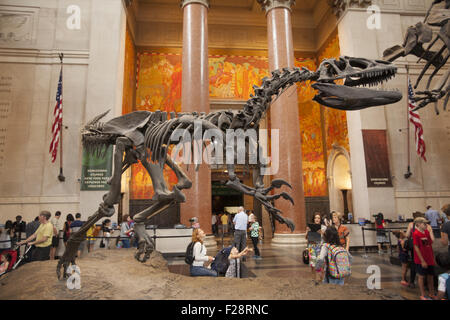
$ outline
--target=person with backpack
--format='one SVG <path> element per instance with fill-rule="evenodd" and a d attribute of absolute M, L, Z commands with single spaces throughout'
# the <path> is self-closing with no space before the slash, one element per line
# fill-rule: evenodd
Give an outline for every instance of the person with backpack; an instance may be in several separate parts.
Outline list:
<path fill-rule="evenodd" d="M 100 247 L 110 249 L 110 239 L 112 230 L 111 227 L 111 221 L 110 219 L 106 219 L 102 222 L 102 225 L 101 229 L 103 233 L 103 238 L 101 241 Z"/>
<path fill-rule="evenodd" d="M 438 278 L 438 292 L 435 298 L 437 300 L 450 300 L 450 254 L 447 252 L 441 252 L 436 255 L 436 261 L 439 266 L 447 271 L 447 272 L 440 274 Z"/>
<path fill-rule="evenodd" d="M 75 220 L 72 214 L 68 213 L 66 217 L 66 221 L 64 222 L 63 231 L 63 240 L 65 247 L 67 244 L 67 242 L 71 234 L 71 227 L 70 229 L 71 223 Z"/>
<path fill-rule="evenodd" d="M 186 261 L 190 266 L 190 276 L 208 276 L 217 277 L 217 272 L 204 266 L 207 265 L 214 261 L 214 258 L 206 255 L 207 251 L 203 241 L 206 236 L 204 232 L 201 228 L 197 228 L 193 230 L 192 241 L 188 247 L 186 257 Z"/>
<path fill-rule="evenodd" d="M 328 227 L 324 234 L 324 242 L 321 249 L 320 254 L 316 262 L 316 270 L 320 270 L 323 266 L 325 269 L 325 274 L 323 282 L 326 283 L 344 285 L 344 281 L 346 277 L 350 276 L 351 272 L 351 263 L 352 257 L 346 249 L 342 247 L 339 237 L 339 235 L 335 227 Z"/>

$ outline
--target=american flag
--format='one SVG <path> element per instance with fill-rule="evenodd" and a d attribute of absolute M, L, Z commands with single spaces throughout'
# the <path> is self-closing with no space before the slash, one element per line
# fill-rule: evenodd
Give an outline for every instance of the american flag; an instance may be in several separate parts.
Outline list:
<path fill-rule="evenodd" d="M 57 91 L 56 96 L 56 103 L 53 114 L 54 116 L 54 121 L 52 127 L 52 140 L 50 145 L 49 152 L 51 154 L 52 162 L 55 162 L 57 156 L 58 146 L 60 138 L 60 132 L 62 125 L 62 118 L 63 114 L 62 105 L 62 70 L 61 68 L 59 79 Z"/>
<path fill-rule="evenodd" d="M 425 153 L 426 149 L 425 144 L 423 137 L 423 128 L 420 119 L 420 117 L 417 111 L 413 111 L 417 106 L 415 102 L 414 96 L 414 92 L 409 77 L 408 78 L 408 98 L 409 116 L 409 120 L 415 127 L 415 140 L 416 150 L 417 154 L 421 157 L 426 161 Z"/>

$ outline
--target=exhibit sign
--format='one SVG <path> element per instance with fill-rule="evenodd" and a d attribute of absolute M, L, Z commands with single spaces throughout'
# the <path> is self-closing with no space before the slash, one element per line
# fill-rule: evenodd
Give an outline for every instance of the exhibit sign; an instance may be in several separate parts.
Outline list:
<path fill-rule="evenodd" d="M 367 178 L 367 183 L 368 187 L 393 187 L 390 171 L 388 154 L 386 130 L 362 130 Z"/>
<path fill-rule="evenodd" d="M 109 185 L 106 183 L 112 174 L 112 156 L 113 146 L 112 145 L 108 146 L 104 146 L 98 153 L 88 153 L 84 147 L 83 152 L 82 165 L 81 180 L 81 191 L 96 191 L 109 190 Z"/>

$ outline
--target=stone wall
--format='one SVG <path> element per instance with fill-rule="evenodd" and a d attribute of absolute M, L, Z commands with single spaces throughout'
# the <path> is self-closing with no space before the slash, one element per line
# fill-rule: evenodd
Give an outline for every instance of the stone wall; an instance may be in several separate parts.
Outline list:
<path fill-rule="evenodd" d="M 87 120 L 111 107 L 110 117 L 121 113 L 121 88 L 123 80 L 123 47 L 125 24 L 122 0 L 3 0 L 0 5 L 0 80 L 0 186 L 0 224 L 20 214 L 29 222 L 42 210 L 61 210 L 63 214 L 81 212 L 84 220 L 94 211 L 101 199 L 101 192 L 80 192 L 81 158 L 80 128 Z M 48 150 L 52 138 L 51 127 L 60 67 L 58 55 L 64 52 L 63 94 L 63 166 L 65 182 L 60 182 L 57 178 L 59 171 L 60 153 L 53 164 Z"/>

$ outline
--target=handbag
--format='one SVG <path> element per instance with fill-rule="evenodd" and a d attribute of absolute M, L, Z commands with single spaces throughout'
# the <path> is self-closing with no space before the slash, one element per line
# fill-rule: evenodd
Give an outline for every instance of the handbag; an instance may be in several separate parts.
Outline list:
<path fill-rule="evenodd" d="M 309 251 L 306 247 L 306 250 L 305 248 L 302 254 L 302 256 L 304 264 L 307 264 L 305 265 L 309 264 Z"/>
<path fill-rule="evenodd" d="M 103 239 L 102 238 L 100 245 L 99 246 L 100 248 L 104 248 L 105 246 Z"/>

